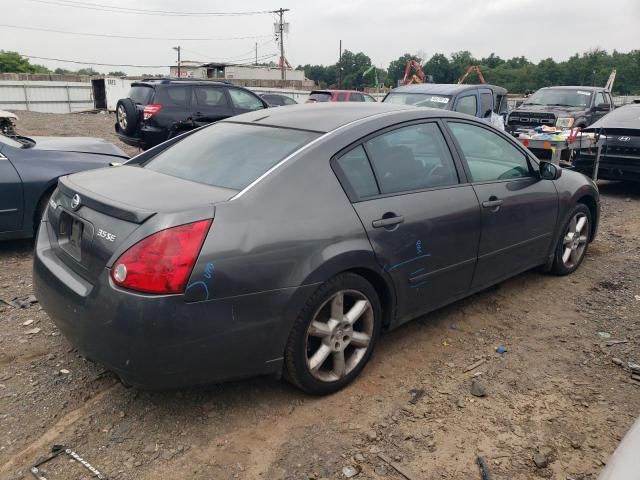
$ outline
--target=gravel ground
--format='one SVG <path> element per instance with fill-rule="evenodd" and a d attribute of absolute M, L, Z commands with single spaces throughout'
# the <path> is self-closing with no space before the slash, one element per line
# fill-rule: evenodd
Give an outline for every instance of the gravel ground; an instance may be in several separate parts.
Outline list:
<path fill-rule="evenodd" d="M 627 184 L 605 182 L 600 185 L 603 201 L 603 215 L 599 236 L 580 269 L 569 277 L 555 277 L 531 271 L 413 322 L 383 336 L 369 366 L 353 385 L 330 397 L 309 398 L 284 382 L 263 378 L 195 389 L 160 393 L 125 388 L 110 373 L 78 355 L 32 298 L 30 241 L 0 243 L 0 343 L 0 479 L 28 478 L 28 466 L 57 444 L 67 445 L 112 479 L 337 479 L 350 477 L 358 479 L 481 479 L 475 457 L 484 456 L 495 479 L 551 478 L 565 480 L 595 480 L 627 428 L 640 413 L 640 385 L 632 381 L 626 363 L 640 360 L 640 187 Z M 53 115 L 20 113 L 19 131 L 26 134 L 91 135 L 113 140 L 113 119 L 104 115 Z M 61 456 L 44 467 L 49 480 L 89 478 L 77 463 Z M 498 346 L 506 347 L 507 353 L 495 353 Z M 476 369 L 465 371 L 470 365 L 482 362 Z"/>

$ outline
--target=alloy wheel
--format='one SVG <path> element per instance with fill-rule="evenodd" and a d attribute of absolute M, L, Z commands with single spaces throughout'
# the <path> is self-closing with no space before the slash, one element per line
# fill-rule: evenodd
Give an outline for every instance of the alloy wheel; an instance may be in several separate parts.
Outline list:
<path fill-rule="evenodd" d="M 122 130 L 127 128 L 127 117 L 126 112 L 123 106 L 121 105 L 119 106 L 118 107 L 117 112 L 118 122 Z"/>
<path fill-rule="evenodd" d="M 568 229 L 563 239 L 563 247 L 562 262 L 566 268 L 572 268 L 580 262 L 585 252 L 588 240 L 589 222 L 587 217 L 584 213 L 580 212 L 574 215 L 569 223 Z"/>
<path fill-rule="evenodd" d="M 347 375 L 362 362 L 371 343 L 374 331 L 374 313 L 371 303 L 363 293 L 355 290 L 341 290 L 328 299 L 317 311 L 307 329 L 306 342 L 306 364 L 312 376 L 323 382 L 333 382 L 339 380 Z"/>

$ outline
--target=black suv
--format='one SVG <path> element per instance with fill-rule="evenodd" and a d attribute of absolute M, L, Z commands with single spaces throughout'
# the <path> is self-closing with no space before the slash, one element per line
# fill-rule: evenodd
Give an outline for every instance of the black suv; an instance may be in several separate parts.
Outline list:
<path fill-rule="evenodd" d="M 188 130 L 239 114 L 268 107 L 267 103 L 257 95 L 247 89 L 235 86 L 227 82 L 167 79 L 147 79 L 132 83 L 128 97 L 118 101 L 116 109 L 116 120 L 115 129 L 118 136 L 124 143 L 146 150 Z"/>
<path fill-rule="evenodd" d="M 586 127 L 592 124 L 614 108 L 611 96 L 609 91 L 601 87 L 567 86 L 543 87 L 531 95 L 528 99 L 509 114 L 507 122 L 507 129 L 513 131 L 535 128 L 541 126 L 555 126 L 559 128 Z"/>

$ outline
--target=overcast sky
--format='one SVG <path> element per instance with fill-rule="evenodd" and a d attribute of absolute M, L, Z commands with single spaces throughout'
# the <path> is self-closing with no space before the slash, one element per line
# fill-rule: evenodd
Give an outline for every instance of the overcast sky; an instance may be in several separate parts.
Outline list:
<path fill-rule="evenodd" d="M 523 55 L 534 61 L 549 57 L 562 61 L 574 53 L 596 48 L 626 52 L 640 48 L 640 0 L 562 0 L 555 2 L 536 0 L 452 0 L 441 1 L 323 0 L 238 0 L 234 1 L 202 0 L 64 0 L 66 2 L 152 10 L 191 12 L 263 11 L 289 7 L 284 19 L 290 23 L 290 33 L 285 38 L 285 54 L 294 67 L 300 64 L 331 64 L 337 61 L 340 38 L 344 49 L 365 52 L 378 67 L 386 68 L 390 62 L 406 52 L 422 52 L 428 57 L 437 52 L 448 54 L 461 50 L 469 50 L 478 58 L 494 52 L 505 59 Z M 0 49 L 16 51 L 27 55 L 102 63 L 146 65 L 168 65 L 176 62 L 176 52 L 170 47 L 181 44 L 184 60 L 248 62 L 252 60 L 255 41 L 259 43 L 258 54 L 261 58 L 278 52 L 273 36 L 274 14 L 232 17 L 136 15 L 63 6 L 60 0 L 0 0 L 1 11 L 0 24 L 75 32 L 131 36 L 194 38 L 261 37 L 230 40 L 190 41 L 184 40 L 136 40 L 79 36 L 48 32 L 22 30 L 0 26 Z M 149 73 L 168 73 L 168 68 L 159 69 L 89 65 L 99 71 L 122 70 L 130 74 Z M 84 66 L 34 59 L 31 61 L 49 66 L 76 69 Z"/>

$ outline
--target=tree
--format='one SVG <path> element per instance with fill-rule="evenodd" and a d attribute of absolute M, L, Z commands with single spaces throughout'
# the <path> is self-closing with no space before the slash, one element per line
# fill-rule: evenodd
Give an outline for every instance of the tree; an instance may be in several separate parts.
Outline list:
<path fill-rule="evenodd" d="M 458 78 L 454 79 L 451 65 L 446 56 L 440 53 L 435 53 L 422 67 L 425 74 L 431 75 L 436 83 L 454 83 Z"/>
<path fill-rule="evenodd" d="M 128 75 L 124 72 L 120 71 L 116 71 L 114 72 L 110 72 L 107 74 L 108 76 L 123 77 L 127 76 Z"/>
<path fill-rule="evenodd" d="M 102 75 L 99 72 L 90 67 L 86 68 L 79 69 L 76 73 L 79 75 L 83 75 L 94 76 Z"/>
<path fill-rule="evenodd" d="M 0 73 L 49 73 L 49 69 L 43 66 L 31 64 L 28 58 L 22 56 L 17 52 L 15 52 L 0 50 Z"/>

